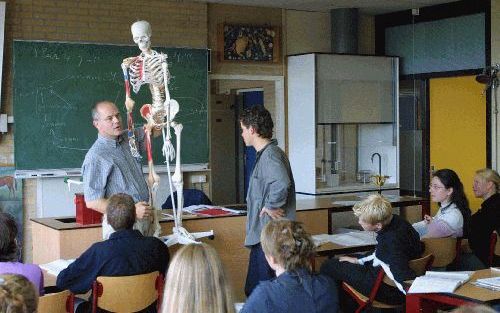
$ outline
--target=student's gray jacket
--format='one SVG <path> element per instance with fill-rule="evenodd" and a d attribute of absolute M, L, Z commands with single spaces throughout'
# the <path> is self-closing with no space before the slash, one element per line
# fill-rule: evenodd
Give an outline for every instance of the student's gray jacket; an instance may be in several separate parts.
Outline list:
<path fill-rule="evenodd" d="M 259 218 L 260 211 L 264 207 L 272 209 L 282 208 L 285 212 L 285 217 L 291 220 L 295 220 L 296 203 L 295 198 L 295 186 L 293 177 L 288 158 L 285 154 L 277 145 L 277 141 L 273 140 L 261 150 L 257 152 L 255 165 L 250 177 L 247 195 L 247 218 L 245 246 L 251 246 L 259 243 L 262 229 L 269 222 L 270 217 L 266 214 Z"/>

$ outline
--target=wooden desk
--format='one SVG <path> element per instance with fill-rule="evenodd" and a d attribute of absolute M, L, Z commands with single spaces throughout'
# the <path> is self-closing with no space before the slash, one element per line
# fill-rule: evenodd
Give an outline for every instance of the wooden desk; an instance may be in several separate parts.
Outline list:
<path fill-rule="evenodd" d="M 244 285 L 248 266 L 249 250 L 244 245 L 246 222 L 246 216 L 241 215 L 214 217 L 199 217 L 190 215 L 183 217 L 183 225 L 187 230 L 192 232 L 213 230 L 215 235 L 214 240 L 202 239 L 216 248 L 221 258 L 223 264 L 228 273 L 235 292 L 235 299 L 240 302 L 244 301 Z M 94 243 L 102 240 L 102 230 L 100 224 L 88 225 L 79 225 L 74 222 L 74 218 L 36 218 L 31 220 L 33 241 L 33 263 L 38 264 L 47 263 L 59 259 L 66 259 L 77 258 Z M 304 223 L 306 230 L 312 234 L 322 234 L 331 232 L 331 213 L 352 210 L 352 205 L 342 205 L 332 204 L 332 196 L 323 196 L 316 199 L 297 201 L 297 220 Z M 425 198 L 399 197 L 394 206 L 416 205 L 425 202 Z M 173 222 L 169 220 L 162 220 L 160 224 L 164 235 L 171 233 Z M 179 248 L 175 246 L 170 248 L 171 256 Z M 316 260 L 318 267 L 325 258 L 320 258 Z"/>
<path fill-rule="evenodd" d="M 301 209 L 302 210 L 327 209 L 329 211 L 328 218 L 328 228 L 331 234 L 332 226 L 332 213 L 351 211 L 354 204 L 342 204 L 342 202 L 347 202 L 361 201 L 362 198 L 355 195 L 340 195 L 338 196 L 319 196 L 314 198 L 297 200 L 297 210 Z M 393 207 L 398 207 L 402 209 L 406 207 L 420 205 L 422 208 L 422 220 L 425 214 L 430 214 L 430 205 L 429 200 L 421 197 L 403 196 L 390 196 L 389 199 Z"/>
<path fill-rule="evenodd" d="M 244 247 L 246 216 L 242 215 L 214 217 L 205 217 L 187 216 L 183 218 L 183 224 L 185 228 L 192 232 L 214 230 L 215 240 L 201 239 L 214 247 L 218 253 L 227 272 L 235 293 L 235 300 L 242 303 L 245 299 L 244 289 L 249 257 L 249 250 Z M 60 258 L 65 259 L 77 258 L 94 243 L 102 240 L 102 232 L 101 225 L 80 225 L 73 222 L 65 223 L 59 218 L 40 218 L 31 220 L 33 237 L 33 263 L 38 264 L 47 263 Z M 297 215 L 297 220 L 303 222 L 307 231 L 316 234 L 328 232 L 328 209 L 312 209 L 310 210 L 298 210 Z M 163 235 L 171 234 L 174 221 L 166 220 L 160 222 L 162 229 Z M 176 245 L 169 248 L 172 256 L 179 247 Z M 45 277 L 47 282 L 54 282 L 54 277 Z"/>
<path fill-rule="evenodd" d="M 478 287 L 472 284 L 476 279 L 499 276 L 499 274 L 488 269 L 476 271 L 468 282 L 460 287 L 452 294 L 439 293 L 417 294 L 407 294 L 406 299 L 406 312 L 409 313 L 432 312 L 436 312 L 436 308 L 443 304 L 445 305 L 458 306 L 477 303 L 494 303 L 500 301 L 500 291 L 494 291 L 484 288 Z"/>

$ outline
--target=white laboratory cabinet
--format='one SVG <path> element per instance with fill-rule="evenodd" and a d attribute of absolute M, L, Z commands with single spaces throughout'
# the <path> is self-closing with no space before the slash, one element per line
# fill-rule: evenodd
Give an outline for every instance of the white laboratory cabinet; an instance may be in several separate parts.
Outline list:
<path fill-rule="evenodd" d="M 378 188 L 372 182 L 371 175 L 380 174 L 390 176 L 382 189 L 399 189 L 399 142 L 398 119 L 398 58 L 390 57 L 327 54 L 314 54 L 290 55 L 287 59 L 288 85 L 288 129 L 289 157 L 296 184 L 296 190 L 299 195 L 313 195 L 355 191 L 365 191 Z"/>

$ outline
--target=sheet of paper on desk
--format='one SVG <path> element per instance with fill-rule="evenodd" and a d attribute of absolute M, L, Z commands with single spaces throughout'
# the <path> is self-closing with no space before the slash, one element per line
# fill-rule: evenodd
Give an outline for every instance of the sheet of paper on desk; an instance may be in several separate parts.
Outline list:
<path fill-rule="evenodd" d="M 353 232 L 344 233 L 338 234 L 332 234 L 334 235 L 324 234 L 316 235 L 312 236 L 314 241 L 317 246 L 327 242 L 330 242 L 344 246 L 354 246 L 375 245 L 377 244 L 376 239 L 376 233 L 369 231 L 355 231 Z"/>
<path fill-rule="evenodd" d="M 63 259 L 59 259 L 45 264 L 40 264 L 39 266 L 50 274 L 56 276 L 63 270 L 67 268 L 69 265 L 75 261 L 75 259 L 69 259 L 67 260 Z"/>
<path fill-rule="evenodd" d="M 498 277 L 493 277 L 480 279 L 476 280 L 473 284 L 477 286 L 489 289 L 496 291 L 500 291 L 500 276 L 496 276 Z"/>
<path fill-rule="evenodd" d="M 230 209 L 228 208 L 218 206 L 204 205 L 193 205 L 191 206 L 185 207 L 184 206 L 183 211 L 191 214 L 200 215 L 207 215 L 212 216 L 221 215 L 244 214 L 246 211 Z"/>
<path fill-rule="evenodd" d="M 473 273 L 472 271 L 453 272 L 443 272 L 427 271 L 425 275 L 416 278 L 409 289 L 408 293 L 453 293 L 459 286 L 463 284 L 470 279 Z"/>
<path fill-rule="evenodd" d="M 339 200 L 335 201 L 336 200 L 332 201 L 332 204 L 344 206 L 350 206 L 354 205 L 358 202 L 362 200 L 356 201 L 349 201 L 343 200 L 337 201 Z"/>

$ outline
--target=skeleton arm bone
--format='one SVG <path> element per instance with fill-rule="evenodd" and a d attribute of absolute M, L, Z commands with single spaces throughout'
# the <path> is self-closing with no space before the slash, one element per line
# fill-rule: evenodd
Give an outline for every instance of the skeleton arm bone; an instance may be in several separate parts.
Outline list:
<path fill-rule="evenodd" d="M 133 57 L 129 58 L 124 59 L 122 64 L 121 65 L 123 73 L 125 85 L 125 93 L 126 95 L 125 104 L 128 113 L 132 112 L 135 104 L 135 101 L 131 98 L 130 89 L 130 83 L 129 78 L 128 71 L 130 64 L 136 59 Z"/>
<path fill-rule="evenodd" d="M 163 81 L 165 88 L 165 98 L 164 105 L 167 106 L 170 101 L 170 94 L 168 88 L 169 78 L 169 74 L 167 60 L 166 56 L 164 56 L 161 66 L 162 66 L 163 77 Z"/>

